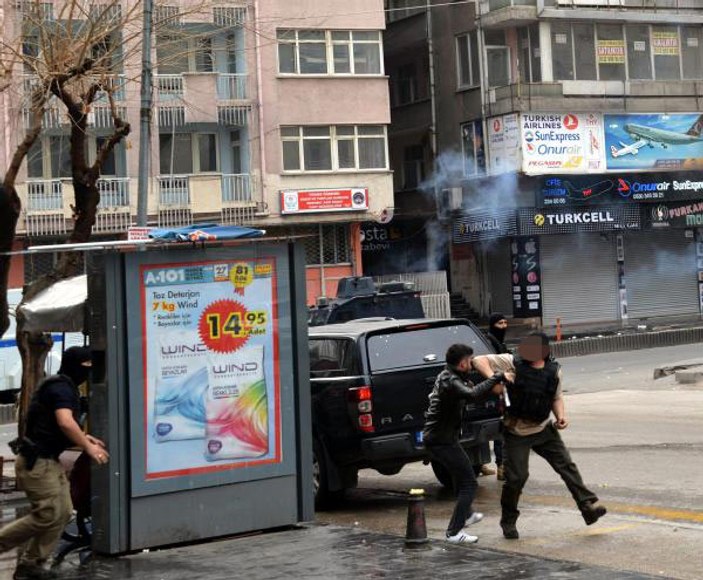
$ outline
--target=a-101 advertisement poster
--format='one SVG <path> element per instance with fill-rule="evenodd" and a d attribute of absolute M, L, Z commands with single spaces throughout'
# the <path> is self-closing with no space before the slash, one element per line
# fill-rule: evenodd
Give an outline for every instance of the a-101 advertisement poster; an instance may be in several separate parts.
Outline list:
<path fill-rule="evenodd" d="M 275 261 L 271 259 L 248 260 L 141 266 L 141 282 L 145 400 L 146 478 L 153 479 L 209 472 L 281 461 L 278 341 Z"/>

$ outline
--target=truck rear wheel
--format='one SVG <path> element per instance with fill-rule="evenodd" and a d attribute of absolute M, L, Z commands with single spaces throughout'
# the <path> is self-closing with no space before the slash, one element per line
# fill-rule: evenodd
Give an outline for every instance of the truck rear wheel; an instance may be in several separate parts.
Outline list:
<path fill-rule="evenodd" d="M 328 472 L 328 468 L 326 456 L 319 442 L 315 439 L 313 442 L 313 456 L 312 475 L 315 507 L 319 510 L 323 510 L 328 509 L 343 499 L 345 490 L 332 491 L 329 489 Z"/>

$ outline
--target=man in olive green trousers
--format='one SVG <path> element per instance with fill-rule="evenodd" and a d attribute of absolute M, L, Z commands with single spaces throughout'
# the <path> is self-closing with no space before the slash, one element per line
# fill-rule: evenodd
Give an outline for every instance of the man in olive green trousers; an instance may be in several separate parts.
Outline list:
<path fill-rule="evenodd" d="M 82 432 L 78 420 L 80 409 L 79 385 L 87 380 L 91 363 L 91 351 L 84 347 L 71 347 L 65 351 L 59 374 L 46 379 L 36 390 L 28 407 L 26 435 L 15 443 L 18 450 L 16 473 L 19 487 L 26 493 L 30 506 L 30 513 L 0 530 L 0 553 L 20 546 L 18 565 L 13 580 L 44 580 L 58 577 L 57 573 L 44 567 L 51 556 L 72 513 L 72 504 L 68 479 L 58 459 L 62 452 L 74 445 L 79 447 L 99 464 L 106 464 L 110 457 L 101 441 Z"/>

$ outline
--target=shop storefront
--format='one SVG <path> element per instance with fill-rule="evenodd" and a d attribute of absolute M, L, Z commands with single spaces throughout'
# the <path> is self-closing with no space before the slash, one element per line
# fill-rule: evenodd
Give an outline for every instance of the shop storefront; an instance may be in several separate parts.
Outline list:
<path fill-rule="evenodd" d="M 608 206 L 549 209 L 525 209 L 519 211 L 519 229 L 521 234 L 539 236 L 540 246 L 542 316 L 544 326 L 551 327 L 557 324 L 558 318 L 564 326 L 588 323 L 616 321 L 620 318 L 616 242 L 617 233 L 640 228 L 640 215 L 638 206 L 614 206 Z"/>
<path fill-rule="evenodd" d="M 499 311 L 509 316 L 512 312 L 511 273 L 512 266 L 511 239 L 517 232 L 516 214 L 514 210 L 478 210 L 469 212 L 455 219 L 452 230 L 452 287 L 461 294 L 481 315 L 486 316 L 491 312 Z"/>

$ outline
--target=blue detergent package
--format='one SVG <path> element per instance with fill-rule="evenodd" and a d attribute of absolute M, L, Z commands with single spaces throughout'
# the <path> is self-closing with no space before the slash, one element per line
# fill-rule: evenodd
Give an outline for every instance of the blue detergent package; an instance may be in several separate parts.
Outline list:
<path fill-rule="evenodd" d="M 205 404 L 208 387 L 207 350 L 201 343 L 197 334 L 189 332 L 175 332 L 160 338 L 160 362 L 155 395 L 154 437 L 157 442 L 194 439 L 204 439 L 206 428 L 206 409 Z"/>

